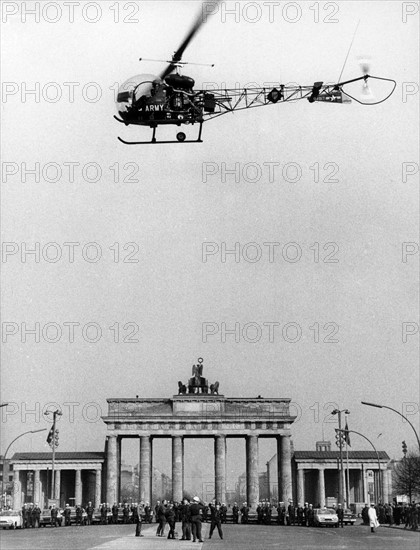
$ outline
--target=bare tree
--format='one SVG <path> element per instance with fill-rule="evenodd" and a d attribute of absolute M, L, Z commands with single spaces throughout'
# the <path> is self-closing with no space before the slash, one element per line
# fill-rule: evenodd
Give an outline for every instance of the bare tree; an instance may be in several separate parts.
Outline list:
<path fill-rule="evenodd" d="M 395 465 L 393 473 L 393 486 L 394 490 L 397 494 L 406 495 L 408 496 L 410 503 L 415 495 L 420 495 L 420 455 L 412 452 L 411 452 Z"/>

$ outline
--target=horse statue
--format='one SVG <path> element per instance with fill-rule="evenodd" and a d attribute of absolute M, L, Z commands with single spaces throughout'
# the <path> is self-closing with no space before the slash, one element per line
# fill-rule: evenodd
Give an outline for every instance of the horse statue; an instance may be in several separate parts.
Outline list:
<path fill-rule="evenodd" d="M 210 393 L 213 395 L 219 395 L 218 388 L 219 390 L 219 383 L 217 380 L 215 383 L 210 385 Z"/>

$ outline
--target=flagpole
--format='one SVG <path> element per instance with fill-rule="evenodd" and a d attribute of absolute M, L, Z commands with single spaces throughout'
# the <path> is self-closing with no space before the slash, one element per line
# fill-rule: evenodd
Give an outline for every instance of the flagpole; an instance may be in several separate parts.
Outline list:
<path fill-rule="evenodd" d="M 348 447 L 348 437 L 346 437 L 346 469 L 347 479 L 346 494 L 347 508 L 349 508 L 350 485 L 349 480 L 349 466 Z M 346 426 L 347 428 L 347 423 Z"/>
<path fill-rule="evenodd" d="M 51 468 L 52 474 L 51 479 L 50 498 L 54 500 L 55 494 L 55 448 L 57 445 L 58 434 L 58 430 L 56 430 L 56 419 L 57 415 L 61 416 L 62 412 L 58 410 L 52 411 L 47 411 L 44 413 L 45 415 L 52 414 L 53 416 L 53 422 L 48 436 L 47 441 L 52 447 L 52 470 Z"/>
<path fill-rule="evenodd" d="M 348 447 L 350 442 L 347 415 L 346 416 L 345 434 L 346 450 L 346 500 L 347 508 L 349 508 L 350 491 L 349 470 L 349 469 Z"/>

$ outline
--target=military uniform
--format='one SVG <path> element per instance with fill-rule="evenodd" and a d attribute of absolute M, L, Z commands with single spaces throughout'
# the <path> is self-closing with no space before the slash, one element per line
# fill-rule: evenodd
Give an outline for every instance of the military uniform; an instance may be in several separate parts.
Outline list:
<path fill-rule="evenodd" d="M 336 511 L 338 519 L 338 524 L 341 525 L 342 529 L 344 526 L 344 511 L 340 504 L 338 506 Z"/>
<path fill-rule="evenodd" d="M 307 525 L 312 527 L 313 525 L 314 527 L 314 510 L 312 504 L 310 504 L 307 513 Z"/>
<path fill-rule="evenodd" d="M 222 505 L 220 507 L 220 514 L 222 524 L 227 522 L 227 508 L 225 504 L 223 502 Z"/>
<path fill-rule="evenodd" d="M 129 522 L 130 510 L 128 504 L 125 504 L 123 508 L 123 522 L 124 524 L 128 524 Z"/>
<path fill-rule="evenodd" d="M 146 505 L 144 509 L 145 519 L 145 523 L 151 523 L 152 521 L 152 511 L 150 506 L 149 503 L 146 503 Z"/>
<path fill-rule="evenodd" d="M 169 526 L 168 540 L 169 539 L 175 539 L 175 527 L 176 523 L 175 512 L 174 508 L 172 504 L 169 504 L 168 508 L 166 510 L 165 514 L 166 520 Z"/>
<path fill-rule="evenodd" d="M 261 504 L 262 503 L 259 503 L 256 509 L 257 515 L 257 523 L 260 524 L 263 522 L 263 508 Z"/>
<path fill-rule="evenodd" d="M 361 513 L 364 526 L 365 525 L 369 525 L 369 518 L 368 514 L 369 508 L 368 504 L 365 504 L 365 507 L 363 508 Z"/>
<path fill-rule="evenodd" d="M 194 497 L 194 501 L 190 506 L 191 522 L 192 530 L 193 542 L 196 542 L 197 537 L 199 542 L 203 542 L 201 533 L 202 521 L 201 522 L 202 514 L 202 506 L 199 502 L 198 497 Z"/>
<path fill-rule="evenodd" d="M 83 523 L 83 508 L 79 505 L 77 506 L 76 507 L 76 525 L 82 525 Z"/>
<path fill-rule="evenodd" d="M 54 505 L 51 509 L 51 526 L 53 527 L 57 527 L 58 519 L 58 510 Z"/>
<path fill-rule="evenodd" d="M 279 503 L 278 508 L 277 506 L 278 517 L 277 521 L 279 525 L 285 525 L 286 509 L 284 505 L 284 503 Z"/>
<path fill-rule="evenodd" d="M 158 527 L 156 533 L 157 536 L 164 536 L 164 531 L 166 524 L 166 507 L 165 505 L 166 501 L 163 501 L 157 508 L 157 515 Z"/>
<path fill-rule="evenodd" d="M 248 523 L 249 515 L 249 508 L 245 502 L 243 506 L 241 509 L 241 522 L 242 524 L 246 524 Z"/>
<path fill-rule="evenodd" d="M 220 506 L 216 504 L 217 505 L 211 505 L 210 508 L 210 514 L 211 524 L 210 528 L 209 539 L 211 539 L 213 533 L 215 528 L 217 527 L 220 539 L 223 539 L 223 534 L 221 526 L 222 518 L 221 508 Z"/>
<path fill-rule="evenodd" d="M 32 527 L 37 528 L 39 528 L 40 524 L 40 521 L 41 511 L 38 505 L 35 505 L 32 509 L 31 515 L 32 517 Z"/>
<path fill-rule="evenodd" d="M 235 503 L 233 507 L 232 506 L 233 522 L 234 524 L 238 524 L 239 518 L 239 508 L 236 503 Z"/>
<path fill-rule="evenodd" d="M 288 521 L 288 525 L 295 525 L 296 519 L 296 511 L 294 506 L 292 502 L 288 507 L 288 517 L 289 517 Z"/>
<path fill-rule="evenodd" d="M 187 500 L 184 500 L 184 503 L 180 507 L 180 514 L 182 525 L 182 540 L 191 540 L 191 523 L 190 510 L 190 506 Z"/>
<path fill-rule="evenodd" d="M 71 524 L 71 510 L 68 504 L 66 504 L 66 506 L 64 510 L 65 527 L 66 526 L 70 526 Z"/>
<path fill-rule="evenodd" d="M 93 507 L 91 502 L 89 502 L 87 508 L 86 506 L 87 520 L 87 525 L 92 525 L 93 519 L 94 507 Z"/>
<path fill-rule="evenodd" d="M 136 526 L 135 536 L 140 536 L 138 537 L 144 536 L 141 534 L 142 524 L 142 515 L 144 511 L 142 502 L 136 508 L 134 518 L 135 516 Z"/>
<path fill-rule="evenodd" d="M 112 520 L 113 524 L 117 524 L 118 522 L 119 507 L 118 506 L 115 502 L 114 505 L 112 507 Z"/>
<path fill-rule="evenodd" d="M 23 523 L 22 527 L 26 529 L 29 525 L 28 518 L 28 510 L 26 507 L 26 505 L 23 505 L 22 510 L 22 517 Z"/>
<path fill-rule="evenodd" d="M 297 524 L 301 526 L 302 525 L 304 524 L 304 511 L 303 507 L 299 505 L 297 508 L 296 512 L 297 520 Z"/>

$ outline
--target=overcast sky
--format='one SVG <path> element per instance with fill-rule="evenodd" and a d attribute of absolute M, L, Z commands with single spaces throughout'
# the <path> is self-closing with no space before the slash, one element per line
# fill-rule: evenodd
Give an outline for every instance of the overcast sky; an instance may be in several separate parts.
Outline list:
<path fill-rule="evenodd" d="M 2 451 L 20 432 L 50 425 L 28 411 L 42 411 L 51 401 L 62 406 L 59 450 L 103 450 L 106 431 L 99 414 L 106 414 L 106 397 L 170 397 L 177 392 L 177 380 L 186 381 L 197 358 L 203 356 L 206 378 L 219 381 L 221 394 L 236 397 L 291 397 L 297 419 L 292 428 L 295 449 L 313 449 L 318 438 L 334 439 L 334 424 L 328 416 L 334 406 L 350 409 L 349 427 L 365 434 L 393 457 L 401 457 L 401 440 L 415 448 L 415 437 L 409 426 L 390 411 L 362 407 L 360 400 L 378 402 L 402 411 L 419 428 L 418 309 L 418 16 L 415 2 L 229 2 L 210 18 L 183 56 L 186 61 L 215 64 L 215 68 L 192 66 L 183 70 L 196 80 L 196 87 L 260 85 L 275 82 L 311 85 L 315 81 L 337 81 L 358 20 L 360 24 L 343 75 L 343 80 L 360 76 L 358 56 L 371 57 L 370 74 L 397 80 L 395 95 L 377 106 L 309 104 L 306 100 L 227 115 L 204 125 L 204 144 L 125 146 L 116 140 L 118 135 L 130 140 L 150 139 L 150 129 L 125 127 L 113 120 L 115 91 L 122 82 L 139 73 L 159 73 L 163 64 L 138 61 L 139 57 L 169 59 L 200 9 L 200 2 L 162 2 L 76 3 L 73 14 L 61 3 L 54 3 L 39 18 L 22 12 L 34 3 L 4 2 L 2 42 L 2 176 L 3 304 L 2 401 L 11 404 L 2 410 Z M 48 451 L 43 433 L 16 441 L 11 451 Z M 379 100 L 386 87 L 371 80 L 371 90 Z M 261 463 L 271 456 L 275 446 L 262 444 Z M 369 449 L 369 444 L 354 435 L 352 449 Z M 178 128 L 158 129 L 159 135 L 173 139 Z M 26 328 L 39 328 L 39 343 L 34 334 L 23 335 Z M 39 245 L 39 258 L 23 253 Z M 222 251 L 234 249 L 239 242 L 240 258 Z M 236 327 L 240 338 L 222 332 Z M 188 138 L 195 136 L 197 128 L 186 128 Z M 53 341 L 57 327 L 62 334 L 58 343 Z"/>

